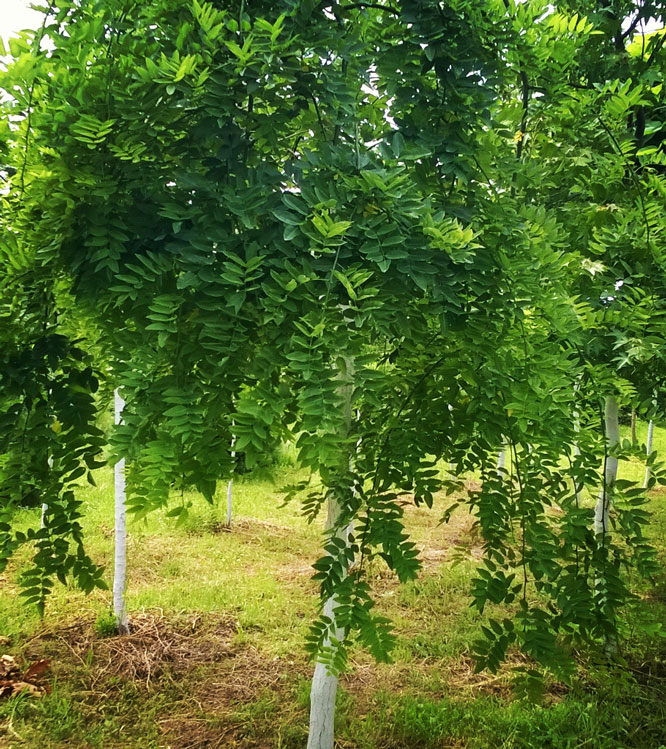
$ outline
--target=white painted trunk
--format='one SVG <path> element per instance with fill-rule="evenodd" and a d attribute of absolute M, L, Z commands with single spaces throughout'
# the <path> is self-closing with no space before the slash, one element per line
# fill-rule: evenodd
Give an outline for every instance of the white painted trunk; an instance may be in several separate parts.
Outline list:
<path fill-rule="evenodd" d="M 46 515 L 48 511 L 48 503 L 43 503 L 41 509 L 41 514 L 40 529 L 45 528 L 46 522 Z M 49 454 L 47 461 L 49 469 L 51 469 L 53 465 L 53 457 Z"/>
<path fill-rule="evenodd" d="M 646 447 L 646 455 L 649 456 L 652 452 L 653 446 L 654 426 L 654 422 L 650 419 L 648 426 L 647 438 Z M 651 473 L 650 467 L 646 465 L 645 475 L 643 484 L 643 488 L 647 488 Z"/>
<path fill-rule="evenodd" d="M 233 479 L 229 479 L 227 487 L 227 501 L 226 524 L 227 529 L 231 526 L 232 516 L 233 503 L 232 498 L 232 491 Z"/>
<path fill-rule="evenodd" d="M 573 416 L 573 429 L 577 435 L 580 431 L 580 416 L 578 411 L 574 409 Z M 574 487 L 577 501 L 580 502 L 582 497 L 583 485 L 577 483 L 574 478 Z M 581 453 L 577 437 L 574 442 L 573 449 L 574 457 L 578 457 Z M 575 387 L 576 392 L 578 389 L 578 382 Z"/>
<path fill-rule="evenodd" d="M 595 534 L 606 533 L 609 529 L 609 513 L 614 485 L 617 478 L 618 462 L 617 457 L 608 455 L 605 460 L 604 480 L 595 506 L 594 527 Z M 612 450 L 619 442 L 619 424 L 617 399 L 613 396 L 605 396 L 605 426 L 607 451 Z"/>
<path fill-rule="evenodd" d="M 456 476 L 456 464 L 452 461 L 448 461 L 448 463 L 449 473 L 454 476 Z M 453 411 L 453 406 L 450 404 L 448 404 L 448 408 L 449 412 Z"/>
<path fill-rule="evenodd" d="M 497 474 L 501 479 L 505 474 L 505 470 L 507 454 L 507 448 L 504 443 L 498 454 L 497 463 Z"/>
<path fill-rule="evenodd" d="M 338 684 L 338 678 L 328 672 L 324 664 L 316 663 L 310 692 L 310 722 L 307 749 L 334 749 L 334 729 L 335 703 Z M 353 361 L 349 358 L 345 358 L 346 369 L 345 377 L 340 387 L 340 391 L 343 397 L 344 421 L 343 429 L 348 432 L 351 425 L 352 410 L 351 406 L 353 390 Z M 338 525 L 340 513 L 340 505 L 332 494 L 328 499 L 326 528 L 331 529 Z M 323 613 L 334 620 L 335 598 L 331 597 L 324 604 Z M 349 543 L 349 536 L 353 529 L 353 522 L 346 527 L 338 531 L 338 537 Z M 333 637 L 337 640 L 342 640 L 344 633 L 341 629 L 336 627 L 333 632 Z M 327 637 L 326 645 L 331 645 L 331 639 Z"/>
<path fill-rule="evenodd" d="M 127 613 L 125 603 L 126 569 L 126 497 L 125 460 L 121 459 L 114 467 L 115 521 L 115 541 L 113 602 L 116 625 L 119 634 L 125 634 L 129 633 Z M 114 392 L 115 423 L 120 424 L 122 420 L 122 411 L 124 407 L 124 402 L 116 388 Z"/>
<path fill-rule="evenodd" d="M 233 501 L 232 495 L 232 491 L 233 479 L 231 478 L 228 483 L 227 490 L 227 502 L 226 525 L 227 528 L 230 528 L 232 519 Z M 231 455 L 233 461 L 236 455 L 234 448 L 236 438 L 232 434 L 231 449 Z M 232 427 L 234 424 L 232 420 Z"/>
<path fill-rule="evenodd" d="M 311 687 L 310 706 L 310 725 L 307 749 L 334 749 L 334 731 L 335 703 L 338 684 L 338 678 L 328 672 L 325 665 L 321 663 L 316 663 Z M 334 599 L 330 598 L 324 606 L 324 614 L 333 618 Z M 336 638 L 343 637 L 342 631 L 336 631 Z"/>

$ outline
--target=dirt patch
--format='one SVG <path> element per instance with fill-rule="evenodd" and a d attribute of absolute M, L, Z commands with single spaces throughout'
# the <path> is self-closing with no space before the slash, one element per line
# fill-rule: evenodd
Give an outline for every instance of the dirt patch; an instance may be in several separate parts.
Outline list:
<path fill-rule="evenodd" d="M 165 718 L 159 721 L 159 728 L 169 749 L 215 749 L 240 746 L 234 735 L 236 728 L 232 722 L 222 723 L 205 717 L 193 716 L 189 714 L 183 714 Z"/>
<path fill-rule="evenodd" d="M 444 697 L 459 697 L 463 695 L 473 697 L 480 695 L 494 696 L 510 700 L 513 695 L 511 665 L 503 666 L 497 674 L 487 672 L 475 673 L 475 661 L 470 657 L 464 656 L 456 660 L 446 661 L 433 658 L 421 659 L 415 658 L 410 663 L 378 664 L 371 660 L 356 664 L 351 672 L 341 677 L 341 683 L 347 691 L 354 695 L 360 705 L 369 710 L 377 691 L 384 691 L 395 695 L 411 693 L 416 690 L 427 694 L 429 699 L 440 699 Z M 427 688 L 423 689 L 423 684 L 428 684 Z M 441 687 L 436 686 L 439 681 Z"/>
<path fill-rule="evenodd" d="M 420 575 L 437 573 L 445 563 L 469 558 L 478 561 L 483 555 L 483 542 L 475 522 L 475 517 L 464 507 L 458 508 L 452 515 L 448 523 L 442 524 L 438 522 L 444 508 L 450 505 L 455 498 L 436 497 L 436 505 L 431 508 L 414 506 L 412 495 L 404 495 L 399 501 L 403 505 L 405 528 L 416 545 L 422 565 Z M 323 553 L 321 545 L 313 544 L 310 564 L 305 563 L 302 550 L 291 560 L 275 567 L 274 575 L 277 580 L 304 588 L 316 594 L 318 589 L 311 576 L 316 572 L 311 565 Z M 366 573 L 375 595 L 380 596 L 399 587 L 399 583 L 394 573 L 386 567 L 383 561 L 375 559 L 365 563 Z M 244 532 L 249 531 L 258 524 L 254 521 L 241 527 Z M 260 526 L 280 528 L 267 523 Z"/>
<path fill-rule="evenodd" d="M 507 700 L 512 699 L 514 692 L 511 669 L 519 665 L 526 665 L 526 661 L 521 654 L 515 654 L 511 662 L 504 663 L 497 674 L 486 671 L 476 672 L 476 662 L 469 656 L 463 656 L 456 660 L 448 663 L 446 668 L 448 686 L 447 690 L 449 694 L 471 694 L 475 696 L 481 694 L 492 696 L 501 697 Z"/>
<path fill-rule="evenodd" d="M 128 536 L 128 556 L 133 560 L 132 567 L 133 588 L 150 587 L 159 581 L 163 581 L 162 565 L 171 561 L 178 561 L 180 554 L 174 552 L 172 545 L 165 542 L 163 537 L 139 534 Z"/>

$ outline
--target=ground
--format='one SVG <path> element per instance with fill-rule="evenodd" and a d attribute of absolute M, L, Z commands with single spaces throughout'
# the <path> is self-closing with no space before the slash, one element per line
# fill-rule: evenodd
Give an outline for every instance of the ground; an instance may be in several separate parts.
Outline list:
<path fill-rule="evenodd" d="M 25 558 L 18 557 L 0 579 L 0 654 L 12 655 L 21 670 L 48 660 L 48 669 L 33 679 L 48 694 L 0 698 L 0 747 L 55 749 L 87 747 L 156 749 L 304 747 L 306 734 L 309 679 L 313 668 L 303 654 L 304 637 L 317 605 L 311 566 L 320 552 L 321 527 L 305 523 L 295 503 L 281 508 L 280 483 L 293 478 L 294 468 L 281 466 L 269 480 L 252 475 L 234 482 L 235 518 L 229 530 L 220 522 L 227 509 L 195 498 L 188 518 L 180 527 L 159 513 L 144 523 L 130 525 L 128 602 L 132 629 L 128 637 L 109 636 L 109 591 L 98 591 L 87 597 L 72 589 L 57 588 L 43 620 L 18 601 L 16 581 Z M 666 620 L 666 579 L 636 585 L 640 596 L 622 647 L 623 667 L 611 667 L 579 652 L 579 672 L 572 684 L 548 683 L 543 703 L 534 705 L 515 696 L 512 668 L 524 662 L 516 653 L 498 674 L 476 673 L 470 651 L 484 618 L 469 607 L 469 588 L 482 543 L 466 510 L 457 510 L 447 525 L 437 523 L 450 500 L 438 496 L 433 510 L 406 505 L 407 524 L 421 550 L 423 574 L 413 582 L 402 586 L 379 564 L 371 572 L 379 608 L 395 622 L 398 640 L 392 664 L 377 664 L 363 651 L 353 651 L 349 671 L 341 677 L 337 723 L 338 748 L 405 749 L 412 747 L 562 747 L 577 748 L 659 747 L 666 743 L 666 639 L 639 628 L 641 621 Z M 112 476 L 102 469 L 97 488 L 85 490 L 85 524 L 91 554 L 109 570 L 113 543 Z M 653 539 L 662 552 L 666 551 L 666 511 L 663 494 L 655 493 Z M 26 512 L 25 524 L 36 519 Z"/>

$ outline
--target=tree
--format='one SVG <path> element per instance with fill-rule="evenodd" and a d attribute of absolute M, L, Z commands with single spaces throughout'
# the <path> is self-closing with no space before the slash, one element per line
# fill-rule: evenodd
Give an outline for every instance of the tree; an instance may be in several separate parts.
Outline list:
<path fill-rule="evenodd" d="M 600 190 L 623 182 L 611 136 L 600 136 L 589 115 L 609 91 L 571 100 L 570 83 L 581 75 L 580 57 L 594 26 L 582 17 L 546 13 L 545 3 L 508 4 L 465 1 L 444 8 L 429 0 L 384 4 L 254 3 L 237 13 L 199 2 L 111 0 L 103 4 L 62 0 L 44 25 L 55 50 L 18 57 L 4 78 L 19 118 L 9 155 L 19 166 L 6 198 L 17 247 L 49 285 L 56 279 L 103 330 L 127 404 L 114 439 L 117 457 L 128 459 L 128 510 L 141 517 L 192 484 L 211 500 L 218 480 L 228 480 L 232 471 L 231 440 L 251 463 L 276 438 L 296 437 L 300 463 L 320 478 L 302 500 L 311 519 L 328 501 L 332 509 L 322 557 L 315 565 L 323 612 L 313 627 L 307 646 L 320 663 L 317 681 L 333 686 L 354 640 L 386 660 L 393 641 L 389 622 L 376 613 L 365 572 L 369 559 L 381 558 L 405 581 L 418 573 L 418 556 L 403 527 L 400 493 L 411 492 L 416 503 L 432 504 L 434 491 L 460 488 L 459 480 L 439 477 L 438 460 L 453 460 L 457 475 L 479 470 L 483 487 L 468 496 L 485 540 L 485 558 L 474 584 L 474 603 L 481 611 L 487 602 L 516 604 L 516 621 L 491 622 L 476 650 L 481 665 L 496 669 L 511 643 L 561 675 L 572 669 L 559 635 L 593 642 L 616 634 L 618 610 L 630 594 L 620 571 L 626 562 L 648 571 L 654 559 L 642 536 L 640 503 L 618 510 L 618 520 L 628 531 L 621 546 L 591 532 L 592 509 L 581 506 L 575 487 L 593 481 L 606 446 L 581 412 L 581 430 L 573 428 L 583 395 L 574 397 L 573 383 L 592 376 L 610 394 L 619 389 L 611 368 L 590 353 L 620 339 L 608 321 L 630 313 L 622 335 L 644 333 L 645 293 L 627 288 L 611 299 L 615 268 L 598 287 L 589 255 L 599 241 L 617 268 L 627 261 L 627 244 L 614 235 L 620 229 L 635 230 L 639 192 L 615 224 L 576 221 L 576 201 L 559 199 L 561 191 Z M 314 693 L 311 742 L 332 745 L 331 688 L 321 721 Z M 584 138 L 604 180 L 600 186 L 575 161 Z M 512 452 L 508 476 L 497 476 L 497 448 L 505 443 Z M 560 141 L 572 168 L 559 174 Z M 571 465 L 560 462 L 577 445 L 582 449 Z M 353 360 L 353 385 L 339 382 Z M 182 500 L 170 512 L 181 517 L 188 509 Z"/>
<path fill-rule="evenodd" d="M 553 89 L 554 76 L 543 70 L 535 74 L 533 86 L 543 97 L 532 105 L 535 132 L 528 146 L 532 160 L 550 165 L 541 186 L 548 201 L 566 228 L 581 261 L 581 271 L 574 284 L 581 303 L 582 321 L 587 332 L 579 354 L 587 362 L 586 385 L 597 392 L 595 422 L 604 421 L 611 449 L 604 452 L 604 474 L 594 528 L 609 530 L 607 510 L 620 452 L 616 420 L 618 405 L 640 401 L 643 414 L 649 412 L 649 388 L 654 372 L 660 371 L 663 353 L 658 343 L 663 334 L 664 287 L 662 258 L 655 250 L 663 225 L 658 219 L 663 188 L 657 147 L 644 148 L 644 123 L 646 114 L 660 103 L 661 87 L 654 84 L 663 77 L 662 41 L 653 35 L 633 35 L 649 19 L 658 20 L 663 16 L 660 4 L 634 8 L 618 2 L 601 9 L 594 4 L 575 8 L 589 15 L 577 23 L 595 25 L 595 34 L 582 34 L 568 72 Z M 563 26 L 563 19 L 554 14 L 552 24 Z M 552 133 L 561 133 L 555 152 Z"/>
<path fill-rule="evenodd" d="M 129 630 L 127 612 L 125 600 L 126 582 L 126 496 L 125 461 L 122 457 L 114 466 L 115 531 L 114 536 L 115 553 L 114 560 L 113 605 L 117 631 L 121 634 L 127 634 Z M 114 390 L 114 403 L 115 425 L 122 423 L 122 414 L 125 404 L 118 390 Z"/>

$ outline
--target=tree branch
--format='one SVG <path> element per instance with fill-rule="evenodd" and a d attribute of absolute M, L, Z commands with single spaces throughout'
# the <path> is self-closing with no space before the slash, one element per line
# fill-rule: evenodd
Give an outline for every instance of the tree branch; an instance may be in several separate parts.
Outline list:
<path fill-rule="evenodd" d="M 640 22 L 642 18 L 640 11 L 639 10 L 636 17 L 634 20 L 624 33 L 621 35 L 621 39 L 624 40 L 628 38 L 636 28 Z"/>
<path fill-rule="evenodd" d="M 375 3 L 358 2 L 339 6 L 339 10 L 362 9 L 371 8 L 380 10 L 394 14 L 396 16 L 400 16 L 400 10 L 391 6 L 386 6 Z"/>

